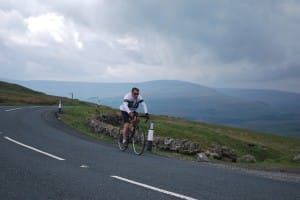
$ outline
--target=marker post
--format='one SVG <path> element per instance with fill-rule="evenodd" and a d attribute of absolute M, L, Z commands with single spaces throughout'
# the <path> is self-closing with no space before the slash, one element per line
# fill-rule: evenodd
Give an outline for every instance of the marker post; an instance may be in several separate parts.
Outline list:
<path fill-rule="evenodd" d="M 153 139 L 154 133 L 154 123 L 152 122 L 151 121 L 150 126 L 148 131 L 147 146 L 147 150 L 151 152 L 152 150 Z"/>
<path fill-rule="evenodd" d="M 62 112 L 62 107 L 61 98 L 59 101 L 58 110 L 61 115 Z"/>

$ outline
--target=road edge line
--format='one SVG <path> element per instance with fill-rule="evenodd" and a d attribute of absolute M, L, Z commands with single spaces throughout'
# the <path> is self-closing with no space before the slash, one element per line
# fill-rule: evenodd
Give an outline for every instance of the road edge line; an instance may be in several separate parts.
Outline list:
<path fill-rule="evenodd" d="M 30 146 L 17 141 L 9 137 L 5 136 L 4 138 L 14 143 L 24 147 L 32 150 L 45 155 L 52 158 L 62 161 L 65 160 L 65 159 L 54 155 L 40 150 L 36 148 Z"/>
<path fill-rule="evenodd" d="M 109 177 L 113 178 L 130 183 L 138 186 L 146 188 L 152 190 L 162 193 L 179 198 L 187 200 L 197 200 L 197 199 L 187 196 L 172 192 L 162 189 L 156 187 L 141 183 L 125 178 L 118 176 L 112 175 Z"/>

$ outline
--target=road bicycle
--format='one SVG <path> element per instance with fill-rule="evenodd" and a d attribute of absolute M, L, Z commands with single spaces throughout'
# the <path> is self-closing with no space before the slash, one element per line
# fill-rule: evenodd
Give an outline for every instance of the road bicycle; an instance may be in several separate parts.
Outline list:
<path fill-rule="evenodd" d="M 132 148 L 135 154 L 140 155 L 142 155 L 144 151 L 146 144 L 146 137 L 144 129 L 141 126 L 140 128 L 139 120 L 140 122 L 139 118 L 145 118 L 145 123 L 147 123 L 149 119 L 149 116 L 145 115 L 138 115 L 138 113 L 135 113 L 134 119 L 130 121 L 129 130 L 128 129 L 127 140 L 128 144 L 127 146 L 123 144 L 123 126 L 120 127 L 119 132 L 118 139 L 118 143 L 119 149 L 122 151 L 126 151 L 124 150 L 128 149 L 129 145 L 132 144 Z"/>

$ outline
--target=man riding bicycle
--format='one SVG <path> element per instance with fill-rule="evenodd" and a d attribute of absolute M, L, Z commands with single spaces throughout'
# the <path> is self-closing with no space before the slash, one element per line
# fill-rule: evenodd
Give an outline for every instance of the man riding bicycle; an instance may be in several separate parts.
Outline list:
<path fill-rule="evenodd" d="M 149 116 L 146 103 L 145 102 L 141 95 L 139 93 L 139 89 L 134 87 L 135 88 L 132 88 L 131 92 L 127 93 L 124 97 L 123 105 L 122 103 L 120 106 L 120 108 L 124 124 L 123 127 L 123 144 L 126 148 L 128 146 L 127 135 L 128 135 L 129 125 L 130 120 L 135 119 L 135 117 L 136 111 L 140 103 L 143 107 L 144 113 L 147 115 L 145 116 Z"/>

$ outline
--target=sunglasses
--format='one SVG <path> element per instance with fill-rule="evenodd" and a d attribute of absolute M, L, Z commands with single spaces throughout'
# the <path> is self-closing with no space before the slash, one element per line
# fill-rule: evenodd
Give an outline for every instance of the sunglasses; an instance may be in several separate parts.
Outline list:
<path fill-rule="evenodd" d="M 133 93 L 133 95 L 138 96 L 140 94 L 138 93 Z"/>

